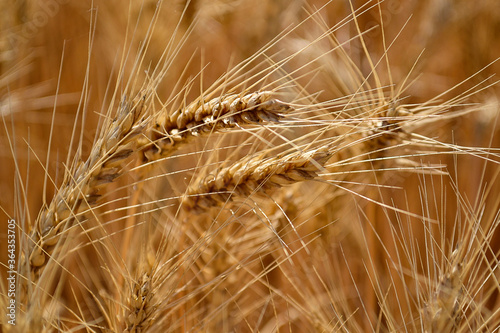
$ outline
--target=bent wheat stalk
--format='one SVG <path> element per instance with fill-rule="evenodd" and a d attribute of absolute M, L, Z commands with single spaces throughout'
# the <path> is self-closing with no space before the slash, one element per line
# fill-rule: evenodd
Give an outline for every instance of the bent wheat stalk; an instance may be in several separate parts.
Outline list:
<path fill-rule="evenodd" d="M 149 137 L 151 143 L 144 142 L 143 161 L 153 161 L 170 155 L 183 143 L 188 142 L 190 138 L 197 137 L 228 128 L 239 127 L 244 125 L 277 122 L 283 117 L 283 113 L 288 111 L 292 108 L 286 103 L 274 98 L 274 93 L 270 91 L 259 91 L 242 96 L 235 94 L 227 95 L 212 99 L 204 103 L 200 99 L 170 114 L 163 112 L 157 118 L 153 129 Z"/>
<path fill-rule="evenodd" d="M 244 159 L 230 166 L 224 168 L 202 179 L 189 188 L 182 200 L 182 206 L 188 211 L 199 213 L 211 207 L 221 205 L 232 200 L 232 196 L 240 196 L 245 198 L 255 193 L 264 193 L 273 188 L 280 187 L 303 181 L 315 179 L 321 169 L 331 157 L 333 153 L 329 147 L 323 147 L 312 150 L 283 154 L 264 159 L 259 155 Z"/>

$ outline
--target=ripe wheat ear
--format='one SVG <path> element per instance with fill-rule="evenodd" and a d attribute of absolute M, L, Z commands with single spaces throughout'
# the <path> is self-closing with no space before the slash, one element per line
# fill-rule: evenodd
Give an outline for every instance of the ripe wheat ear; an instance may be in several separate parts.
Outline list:
<path fill-rule="evenodd" d="M 220 206 L 236 197 L 246 198 L 256 193 L 263 193 L 272 189 L 299 182 L 315 179 L 332 154 L 331 149 L 325 147 L 279 155 L 272 157 L 264 158 L 259 155 L 244 159 L 234 164 L 217 171 L 210 175 L 203 177 L 199 182 L 192 185 L 188 190 L 182 200 L 182 205 L 184 209 L 198 213 L 213 206 Z"/>
<path fill-rule="evenodd" d="M 236 94 L 226 95 L 204 102 L 198 100 L 170 114 L 163 112 L 157 117 L 149 139 L 151 143 L 144 141 L 142 145 L 146 146 L 143 151 L 145 161 L 153 161 L 170 155 L 182 144 L 188 143 L 191 139 L 223 130 L 247 125 L 278 122 L 291 107 L 286 103 L 274 98 L 274 93 L 270 91 L 259 91 L 241 96 Z"/>
<path fill-rule="evenodd" d="M 40 279 L 43 271 L 49 263 L 49 258 L 53 257 L 59 245 L 68 244 L 66 236 L 76 224 L 81 224 L 85 219 L 84 215 L 89 213 L 91 208 L 96 205 L 105 187 L 123 173 L 125 162 L 137 149 L 137 138 L 144 130 L 146 122 L 144 115 L 146 113 L 144 95 L 140 95 L 135 101 L 124 101 L 120 104 L 115 118 L 107 120 L 86 161 L 78 161 L 65 173 L 62 185 L 58 188 L 54 197 L 48 205 L 42 208 L 31 229 L 28 233 L 28 245 L 21 253 L 19 266 L 20 270 L 20 298 L 22 306 L 27 308 L 28 313 L 35 310 L 30 300 L 33 296 L 44 292 L 37 289 L 44 285 Z"/>

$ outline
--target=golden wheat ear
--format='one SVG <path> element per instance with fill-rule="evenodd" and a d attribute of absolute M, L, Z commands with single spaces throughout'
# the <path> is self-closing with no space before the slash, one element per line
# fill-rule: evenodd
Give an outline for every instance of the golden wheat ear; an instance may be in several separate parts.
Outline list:
<path fill-rule="evenodd" d="M 198 100 L 170 114 L 163 112 L 156 118 L 154 128 L 149 136 L 150 144 L 143 139 L 143 145 L 147 146 L 143 149 L 143 161 L 154 161 L 170 155 L 182 144 L 188 143 L 190 139 L 217 132 L 226 129 L 243 126 L 277 122 L 282 118 L 285 113 L 291 109 L 291 105 L 274 98 L 275 93 L 268 91 L 260 91 L 243 95 L 231 94 L 212 99 L 207 102 Z"/>
<path fill-rule="evenodd" d="M 182 200 L 182 206 L 185 210 L 199 213 L 211 207 L 220 206 L 236 197 L 244 199 L 254 194 L 269 192 L 272 189 L 317 178 L 324 165 L 332 155 L 331 148 L 324 147 L 309 150 L 277 155 L 277 156 L 265 158 L 259 155 L 247 158 L 204 177 L 189 188 Z"/>
<path fill-rule="evenodd" d="M 77 162 L 72 169 L 65 173 L 64 180 L 50 203 L 42 209 L 28 235 L 29 242 L 26 251 L 22 252 L 20 264 L 21 273 L 25 278 L 21 288 L 21 299 L 23 304 L 27 304 L 30 298 L 31 283 L 36 286 L 39 277 L 58 244 L 64 243 L 62 239 L 74 225 L 82 220 L 84 214 L 97 204 L 105 186 L 122 174 L 126 165 L 125 161 L 137 150 L 137 137 L 143 132 L 146 122 L 143 116 L 145 114 L 144 95 L 140 95 L 134 102 L 124 101 L 119 106 L 116 117 L 108 122 L 102 129 L 101 134 L 92 148 L 88 159 L 84 162 Z"/>
<path fill-rule="evenodd" d="M 153 298 L 155 295 L 153 288 L 152 278 L 149 273 L 144 273 L 138 280 L 133 283 L 131 292 L 126 302 L 128 306 L 124 321 L 126 327 L 124 332 L 146 332 L 153 323 L 155 319 L 157 305 L 153 302 Z"/>
<path fill-rule="evenodd" d="M 463 264 L 456 259 L 457 255 L 452 254 L 452 259 L 454 259 L 450 264 L 448 271 L 441 276 L 433 294 L 422 311 L 423 315 L 424 326 L 425 332 L 457 332 L 463 315 L 463 299 L 464 295 L 463 270 Z M 458 253 L 457 249 L 454 253 Z"/>

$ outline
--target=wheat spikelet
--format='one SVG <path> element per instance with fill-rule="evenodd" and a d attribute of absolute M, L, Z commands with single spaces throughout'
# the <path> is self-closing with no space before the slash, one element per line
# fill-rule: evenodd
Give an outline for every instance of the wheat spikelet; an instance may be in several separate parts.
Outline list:
<path fill-rule="evenodd" d="M 214 206 L 219 206 L 231 200 L 233 195 L 244 198 L 256 193 L 263 193 L 273 188 L 284 186 L 299 182 L 315 179 L 321 169 L 332 155 L 331 149 L 326 147 L 278 155 L 273 157 L 265 158 L 258 156 L 243 159 L 204 178 L 189 188 L 182 200 L 182 205 L 187 211 L 199 212 Z"/>
<path fill-rule="evenodd" d="M 246 125 L 273 122 L 277 122 L 283 117 L 283 113 L 291 109 L 290 105 L 272 97 L 274 93 L 270 91 L 259 91 L 242 96 L 236 94 L 226 95 L 204 102 L 198 100 L 170 114 L 163 112 L 158 116 L 150 137 L 151 144 L 142 143 L 148 147 L 143 150 L 144 160 L 151 161 L 170 155 L 180 144 L 185 143 L 191 138 L 197 137 L 227 128 L 237 127 Z"/>

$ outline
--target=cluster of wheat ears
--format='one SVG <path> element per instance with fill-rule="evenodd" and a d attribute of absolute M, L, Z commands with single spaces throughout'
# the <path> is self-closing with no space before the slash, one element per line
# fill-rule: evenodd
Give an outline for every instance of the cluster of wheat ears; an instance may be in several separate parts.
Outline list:
<path fill-rule="evenodd" d="M 2 6 L 4 25 L 0 45 L 1 178 L 0 283 L 0 332 L 497 332 L 500 328 L 500 216 L 498 136 L 496 132 L 498 88 L 493 74 L 498 70 L 500 10 L 496 1 L 325 1 L 286 0 L 96 1 L 31 0 Z M 16 221 L 16 269 L 15 298 L 9 291 L 8 221 Z M 15 300 L 15 321 L 8 306 Z"/>

